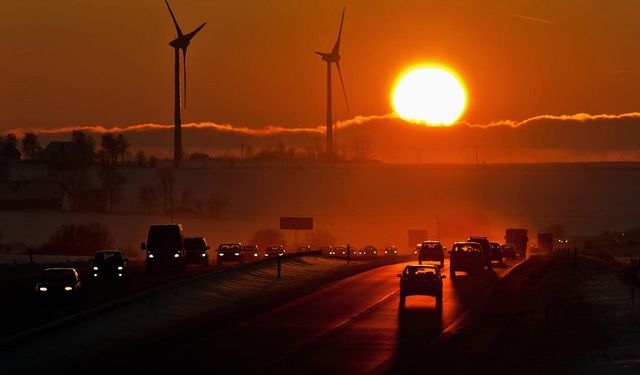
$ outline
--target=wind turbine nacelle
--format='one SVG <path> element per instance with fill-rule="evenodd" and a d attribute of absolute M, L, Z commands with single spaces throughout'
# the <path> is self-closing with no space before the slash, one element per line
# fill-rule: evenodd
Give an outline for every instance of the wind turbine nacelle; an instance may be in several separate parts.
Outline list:
<path fill-rule="evenodd" d="M 185 38 L 176 38 L 169 43 L 170 46 L 176 48 L 180 48 L 184 49 L 185 48 L 191 43 L 188 42 L 190 41 Z"/>
<path fill-rule="evenodd" d="M 340 55 L 338 54 L 334 55 L 330 53 L 315 52 L 321 56 L 323 61 L 330 63 L 337 63 L 340 59 Z"/>

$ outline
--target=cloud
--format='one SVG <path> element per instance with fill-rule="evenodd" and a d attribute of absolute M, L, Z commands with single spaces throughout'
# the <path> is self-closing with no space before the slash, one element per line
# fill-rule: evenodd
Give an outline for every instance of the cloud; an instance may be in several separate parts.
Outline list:
<path fill-rule="evenodd" d="M 540 18 L 532 17 L 529 16 L 512 13 L 506 13 L 508 16 L 534 22 L 546 24 L 555 24 L 555 22 L 548 20 Z"/>
<path fill-rule="evenodd" d="M 541 115 L 521 120 L 504 120 L 483 124 L 463 122 L 451 127 L 433 127 L 405 122 L 393 113 L 380 115 L 360 116 L 337 122 L 336 149 L 347 157 L 354 157 L 357 149 L 371 157 L 387 162 L 407 163 L 418 162 L 441 163 L 476 163 L 476 147 L 480 162 L 523 162 L 637 160 L 640 156 L 640 112 L 618 114 L 601 114 Z M 249 128 L 211 122 L 183 124 L 183 139 L 186 152 L 204 152 L 214 155 L 225 154 L 239 154 L 241 148 L 249 145 L 256 149 L 274 147 L 280 143 L 302 152 L 306 150 L 320 150 L 324 148 L 325 126 L 287 128 L 274 125 L 263 128 Z M 141 149 L 161 157 L 169 157 L 172 153 L 173 126 L 169 124 L 138 124 L 129 126 L 111 127 L 86 125 L 74 127 L 43 129 L 12 129 L 18 135 L 30 131 L 38 133 L 43 144 L 52 140 L 69 139 L 71 131 L 78 129 L 98 136 L 105 133 L 125 133 L 133 146 L 133 151 Z"/>

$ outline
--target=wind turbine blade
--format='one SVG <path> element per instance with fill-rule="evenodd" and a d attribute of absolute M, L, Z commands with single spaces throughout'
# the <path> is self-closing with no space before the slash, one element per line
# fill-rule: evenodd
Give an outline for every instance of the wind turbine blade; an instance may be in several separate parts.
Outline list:
<path fill-rule="evenodd" d="M 346 92 L 345 88 L 341 71 L 339 62 L 336 62 L 336 65 L 339 76 L 340 81 L 347 108 L 348 113 L 350 114 L 349 102 L 348 101 Z"/>
<path fill-rule="evenodd" d="M 337 55 L 339 52 L 340 45 L 341 41 L 341 37 L 343 26 L 344 17 L 346 8 L 345 6 L 343 9 L 339 30 L 339 33 L 336 41 L 333 48 L 332 53 L 333 55 Z"/>
<path fill-rule="evenodd" d="M 196 29 L 190 33 L 185 36 L 187 36 L 189 40 L 193 38 L 206 24 L 207 23 L 204 23 L 201 25 Z"/>
<path fill-rule="evenodd" d="M 183 108 L 186 108 L 187 98 L 187 73 L 186 66 L 187 54 L 187 49 L 186 47 L 182 49 L 183 53 L 183 99 Z"/>
<path fill-rule="evenodd" d="M 178 24 L 170 6 L 167 0 L 165 0 L 165 2 L 167 6 L 175 26 L 178 37 L 182 37 L 183 35 L 183 34 Z"/>

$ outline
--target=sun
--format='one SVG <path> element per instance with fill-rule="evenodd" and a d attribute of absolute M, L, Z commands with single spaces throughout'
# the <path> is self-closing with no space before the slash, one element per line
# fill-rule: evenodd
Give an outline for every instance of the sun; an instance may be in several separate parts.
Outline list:
<path fill-rule="evenodd" d="M 396 82 L 392 97 L 393 106 L 397 114 L 404 120 L 422 123 L 433 126 L 450 126 L 458 120 L 466 108 L 467 100 L 466 90 L 458 76 L 446 68 L 435 66 L 422 66 L 410 68 L 407 72 L 402 74 Z"/>

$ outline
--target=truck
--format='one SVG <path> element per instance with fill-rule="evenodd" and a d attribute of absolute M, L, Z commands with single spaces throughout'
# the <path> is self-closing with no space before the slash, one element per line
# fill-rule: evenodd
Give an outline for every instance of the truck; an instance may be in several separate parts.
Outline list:
<path fill-rule="evenodd" d="M 538 246 L 539 250 L 545 252 L 549 252 L 553 251 L 554 238 L 553 233 L 547 232 L 539 232 L 538 235 Z"/>
<path fill-rule="evenodd" d="M 517 253 L 522 257 L 526 257 L 526 252 L 528 244 L 528 230 L 524 228 L 507 228 L 505 232 L 505 243 L 509 244 L 513 244 Z"/>
<path fill-rule="evenodd" d="M 176 267 L 181 269 L 185 267 L 186 254 L 184 248 L 184 238 L 182 225 L 178 224 L 162 224 L 158 225 L 150 225 L 148 235 L 147 242 L 141 242 L 141 249 L 146 251 L 146 267 L 147 271 L 151 271 L 157 266 L 161 266 Z"/>

